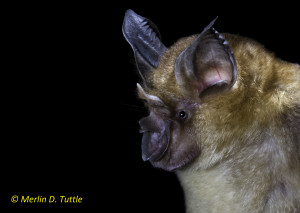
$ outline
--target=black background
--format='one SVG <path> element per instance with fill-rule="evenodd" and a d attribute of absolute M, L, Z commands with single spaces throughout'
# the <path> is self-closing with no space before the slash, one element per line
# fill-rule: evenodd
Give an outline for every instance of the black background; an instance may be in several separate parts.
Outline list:
<path fill-rule="evenodd" d="M 122 35 L 121 27 L 125 11 L 130 8 L 139 14 L 152 20 L 159 27 L 164 45 L 170 46 L 179 38 L 198 33 L 213 19 L 219 15 L 215 28 L 220 32 L 228 32 L 253 38 L 284 60 L 296 63 L 300 63 L 298 50 L 300 45 L 298 24 L 300 16 L 294 13 L 278 13 L 274 11 L 254 10 L 247 14 L 241 10 L 239 15 L 233 7 L 233 12 L 219 13 L 214 8 L 194 5 L 163 7 L 152 5 L 121 4 L 119 3 L 102 5 L 67 3 L 31 4 L 26 3 L 3 7 L 5 11 L 3 18 L 4 25 L 2 30 L 4 50 L 2 73 L 3 121 L 2 156 L 5 170 L 4 170 L 7 204 L 10 209 L 58 207 L 64 210 L 68 209 L 96 207 L 100 209 L 109 208 L 109 212 L 114 212 L 121 208 L 127 212 L 184 212 L 184 202 L 183 193 L 175 174 L 152 168 L 150 164 L 142 161 L 140 146 L 141 136 L 138 132 L 138 120 L 147 113 L 142 104 L 136 97 L 136 84 L 139 80 L 133 64 L 132 51 Z M 72 205 L 12 204 L 9 199 L 13 194 L 34 196 L 63 195 L 81 195 L 84 203 L 80 205 Z"/>

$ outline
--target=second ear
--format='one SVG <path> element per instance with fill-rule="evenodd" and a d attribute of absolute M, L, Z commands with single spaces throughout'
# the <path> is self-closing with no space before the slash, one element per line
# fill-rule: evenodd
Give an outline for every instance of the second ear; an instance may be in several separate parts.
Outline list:
<path fill-rule="evenodd" d="M 154 23 L 148 19 L 140 16 L 131 10 L 127 10 L 124 19 L 122 30 L 124 36 L 128 42 L 131 46 L 134 52 L 136 64 L 139 72 L 143 80 L 147 85 L 147 78 L 152 69 L 157 67 L 159 63 L 161 57 L 167 49 L 161 41 L 160 36 L 158 29 Z"/>
<path fill-rule="evenodd" d="M 195 96 L 199 97 L 203 91 L 212 86 L 219 84 L 224 84 L 231 88 L 235 82 L 237 73 L 235 60 L 231 49 L 228 43 L 223 36 L 216 31 L 212 26 L 215 20 L 207 26 L 205 29 L 177 58 L 175 68 L 175 73 L 176 79 L 181 88 L 187 92 L 187 93 L 196 92 Z"/>

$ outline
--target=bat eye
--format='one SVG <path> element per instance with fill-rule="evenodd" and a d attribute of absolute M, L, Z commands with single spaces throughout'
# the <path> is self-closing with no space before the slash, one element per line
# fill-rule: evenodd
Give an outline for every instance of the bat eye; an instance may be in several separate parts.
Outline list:
<path fill-rule="evenodd" d="M 178 116 L 179 118 L 184 119 L 186 118 L 187 114 L 185 111 L 181 110 L 180 112 L 179 110 Z"/>

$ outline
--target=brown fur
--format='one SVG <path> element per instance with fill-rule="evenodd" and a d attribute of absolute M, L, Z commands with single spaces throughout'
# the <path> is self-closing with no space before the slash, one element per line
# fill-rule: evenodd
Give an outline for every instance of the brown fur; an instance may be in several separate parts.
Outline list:
<path fill-rule="evenodd" d="M 300 212 L 300 143 L 299 139 L 300 123 L 300 66 L 280 60 L 261 45 L 247 38 L 229 34 L 223 34 L 233 50 L 237 66 L 237 81 L 231 89 L 223 93 L 208 95 L 198 100 L 199 105 L 190 121 L 193 125 L 189 127 L 189 134 L 195 137 L 201 153 L 193 163 L 177 171 L 177 173 L 185 192 L 187 207 L 187 212 Z M 192 36 L 180 40 L 166 51 L 161 59 L 158 68 L 153 70 L 153 89 L 146 88 L 146 93 L 158 97 L 171 108 L 178 108 L 178 101 L 194 101 L 184 95 L 176 82 L 174 71 L 175 60 L 182 51 L 194 40 L 196 36 Z"/>

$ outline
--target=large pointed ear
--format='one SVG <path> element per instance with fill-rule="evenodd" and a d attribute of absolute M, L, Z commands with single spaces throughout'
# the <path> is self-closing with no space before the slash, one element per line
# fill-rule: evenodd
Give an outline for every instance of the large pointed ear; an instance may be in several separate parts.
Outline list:
<path fill-rule="evenodd" d="M 127 10 L 124 19 L 122 30 L 124 36 L 128 42 L 131 46 L 134 52 L 136 64 L 139 72 L 145 84 L 147 84 L 149 74 L 153 68 L 157 68 L 160 58 L 164 53 L 168 49 L 161 43 L 160 35 L 158 29 L 154 23 L 147 19 L 143 17 L 138 15 L 132 10 Z"/>
<path fill-rule="evenodd" d="M 216 88 L 222 90 L 232 87 L 236 80 L 237 71 L 236 68 L 236 64 L 233 53 L 228 43 L 222 35 L 220 34 L 212 27 L 216 19 L 214 19 L 196 38 L 178 57 L 176 60 L 175 69 L 175 74 L 177 82 L 182 89 L 191 96 L 198 97 L 210 88 Z"/>

